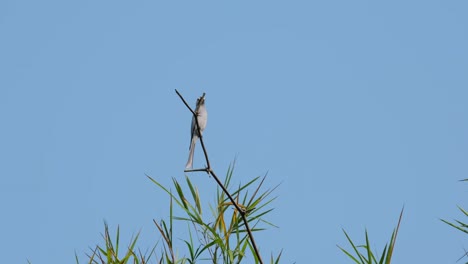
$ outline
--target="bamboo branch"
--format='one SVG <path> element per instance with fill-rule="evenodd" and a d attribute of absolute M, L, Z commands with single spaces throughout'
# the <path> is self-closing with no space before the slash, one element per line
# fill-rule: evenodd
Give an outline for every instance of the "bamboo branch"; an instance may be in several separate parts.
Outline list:
<path fill-rule="evenodd" d="M 240 208 L 236 201 L 234 200 L 232 196 L 224 186 L 215 173 L 211 167 L 207 152 L 203 141 L 203 137 L 201 133 L 198 120 L 197 115 L 188 104 L 180 93 L 175 89 L 176 94 L 179 96 L 182 101 L 192 114 L 195 120 L 196 124 L 201 145 L 203 150 L 207 165 L 207 167 L 203 169 L 193 169 L 185 170 L 185 172 L 205 171 L 214 178 L 217 183 L 222 189 L 236 209 L 240 214 L 247 231 L 250 241 L 255 252 L 258 260 L 260 264 L 263 264 L 263 262 L 260 255 L 247 219 L 245 210 Z"/>

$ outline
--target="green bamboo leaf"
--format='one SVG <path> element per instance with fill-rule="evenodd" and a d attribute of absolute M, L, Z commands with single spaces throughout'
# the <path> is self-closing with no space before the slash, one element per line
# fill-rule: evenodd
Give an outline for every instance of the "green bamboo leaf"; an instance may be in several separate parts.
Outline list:
<path fill-rule="evenodd" d="M 256 201 L 253 203 L 248 205 L 249 208 L 256 208 L 252 211 L 259 211 L 268 205 L 275 200 L 276 200 L 277 197 L 274 197 L 267 201 L 261 200 Z M 266 198 L 268 196 L 266 196 L 262 198 Z M 264 202 L 261 204 L 260 206 L 260 202 Z"/>
<path fill-rule="evenodd" d="M 403 207 L 400 213 L 400 214 L 396 229 L 393 231 L 388 250 L 386 260 L 386 264 L 390 264 L 391 262 L 391 260 L 397 237 L 401 222 L 404 211 L 404 207 Z"/>
<path fill-rule="evenodd" d="M 140 230 L 136 235 L 134 239 L 131 240 L 133 240 L 130 246 L 129 245 L 129 249 L 133 251 L 135 247 L 135 246 L 140 234 Z"/>
<path fill-rule="evenodd" d="M 193 221 L 192 218 L 188 218 L 184 217 L 174 216 L 173 219 L 176 220 L 181 221 L 185 221 L 195 223 L 197 223 Z"/>
<path fill-rule="evenodd" d="M 232 193 L 232 196 L 236 196 L 237 195 L 241 192 L 246 189 L 260 178 L 259 176 L 257 177 L 256 177 L 251 180 L 245 184 L 240 187 L 239 189 Z"/>
<path fill-rule="evenodd" d="M 263 184 L 265 179 L 266 179 L 266 174 L 262 179 L 254 192 L 254 193 L 251 198 L 248 204 L 252 204 L 251 203 L 255 198 L 258 192 Z"/>
<path fill-rule="evenodd" d="M 212 240 L 214 241 L 212 241 L 201 248 L 202 249 L 197 249 L 194 259 L 196 259 L 206 250 L 216 244 L 216 241 Z"/>
<path fill-rule="evenodd" d="M 246 255 L 246 251 L 245 253 L 247 247 L 249 243 L 249 240 L 245 239 L 244 238 L 242 245 L 242 249 L 241 247 L 240 252 L 238 259 L 238 262 L 236 263 L 240 263 L 245 255 Z M 242 242 L 243 241 L 240 241 L 238 242 Z"/>
<path fill-rule="evenodd" d="M 370 251 L 371 260 L 370 263 L 373 263 L 378 264 L 378 262 L 376 258 L 376 257 L 372 251 Z M 369 247 L 370 249 L 370 244 Z"/>
<path fill-rule="evenodd" d="M 468 212 L 463 209 L 462 207 L 458 206 L 456 207 L 460 208 L 458 209 L 462 211 L 465 216 L 468 216 Z"/>
<path fill-rule="evenodd" d="M 119 224 L 117 227 L 116 242 L 115 255 L 117 259 L 118 256 L 119 245 L 120 239 L 120 231 Z"/>
<path fill-rule="evenodd" d="M 283 250 L 281 250 L 274 264 L 279 264 L 280 259 L 282 255 Z"/>
<path fill-rule="evenodd" d="M 194 259 L 195 252 L 194 252 L 192 244 L 185 240 L 184 239 L 185 245 L 186 243 L 188 249 L 189 249 L 190 256 L 193 261 Z"/>
<path fill-rule="evenodd" d="M 379 264 L 383 264 L 386 258 L 387 245 L 386 244 L 382 253 L 381 258 L 379 262 Z"/>
<path fill-rule="evenodd" d="M 274 210 L 274 208 L 272 208 L 270 209 L 265 211 L 257 215 L 251 216 L 249 218 L 249 222 L 253 221 L 254 220 L 258 219 Z"/>
<path fill-rule="evenodd" d="M 171 260 L 170 256 L 166 251 L 165 253 L 166 263 L 173 263 Z"/>
<path fill-rule="evenodd" d="M 228 168 L 228 172 L 227 170 L 226 176 L 224 181 L 224 185 L 226 188 L 230 185 L 230 181 L 231 181 L 235 165 L 235 160 L 232 165 L 231 167 L 231 164 Z"/>
<path fill-rule="evenodd" d="M 202 214 L 200 199 L 198 192 L 199 191 L 195 188 L 193 186 L 189 178 L 186 175 L 186 180 L 192 195 L 193 200 L 194 199 L 198 214 Z"/>
<path fill-rule="evenodd" d="M 161 221 L 161 224 L 163 228 L 166 235 L 167 241 L 167 245 L 170 247 L 172 247 L 172 233 L 168 229 L 165 221 Z"/>
<path fill-rule="evenodd" d="M 362 263 L 364 264 L 365 263 L 362 257 L 354 243 L 353 243 L 351 239 L 344 229 L 343 230 L 343 231 L 348 241 L 351 245 L 356 254 L 359 258 L 361 262 Z"/>
<path fill-rule="evenodd" d="M 338 246 L 336 247 L 340 248 L 340 251 L 341 249 L 344 254 L 345 254 L 355 262 L 355 263 L 359 264 L 362 263 L 358 261 L 354 256 L 344 249 L 342 247 Z"/>
<path fill-rule="evenodd" d="M 454 224 L 442 219 L 440 219 L 440 220 L 449 225 L 455 228 L 456 229 L 457 229 L 463 232 L 468 234 L 468 231 Z"/>
<path fill-rule="evenodd" d="M 244 195 L 242 199 L 242 204 L 245 205 L 247 204 L 248 194 L 249 196 L 249 190 L 247 189 L 244 193 Z M 242 193 L 240 191 L 241 186 L 239 186 L 238 193 L 238 194 Z"/>
<path fill-rule="evenodd" d="M 372 259 L 371 255 L 372 255 L 371 253 L 370 244 L 369 242 L 367 228 L 365 231 L 366 246 L 367 252 L 367 261 L 368 263 L 372 263 L 371 259 Z"/>
<path fill-rule="evenodd" d="M 464 229 L 468 227 L 468 225 L 458 220 L 454 220 L 459 224 L 460 228 L 464 228 Z"/>
<path fill-rule="evenodd" d="M 176 179 L 174 177 L 173 179 L 173 183 L 179 196 L 180 202 L 181 200 L 183 204 L 185 209 L 188 209 L 188 201 L 186 199 L 182 189 L 180 185 Z"/>
<path fill-rule="evenodd" d="M 150 180 L 160 188 L 164 190 L 170 197 L 174 199 L 174 200 L 181 208 L 185 208 L 182 202 L 177 199 L 177 197 L 172 194 L 172 192 L 167 189 L 162 185 L 151 177 L 150 176 L 145 174 Z"/>
<path fill-rule="evenodd" d="M 103 249 L 101 247 L 97 248 L 99 249 L 99 252 L 105 256 L 107 255 L 107 252 Z"/>
<path fill-rule="evenodd" d="M 251 252 L 252 256 L 253 255 L 255 263 L 257 264 L 261 262 L 258 260 L 258 256 L 257 256 L 253 247 L 250 243 L 247 243 Z"/>

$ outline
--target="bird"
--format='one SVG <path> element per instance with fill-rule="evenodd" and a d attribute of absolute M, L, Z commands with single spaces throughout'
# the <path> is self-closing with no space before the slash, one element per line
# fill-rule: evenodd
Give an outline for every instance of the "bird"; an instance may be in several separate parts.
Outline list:
<path fill-rule="evenodd" d="M 197 99 L 196 103 L 195 114 L 192 118 L 191 129 L 191 142 L 189 148 L 189 157 L 186 165 L 186 169 L 191 169 L 193 166 L 193 159 L 195 147 L 197 141 L 200 137 L 206 127 L 207 123 L 207 113 L 205 105 L 205 93 L 203 93 L 202 96 Z M 197 128 L 197 123 L 195 119 L 195 115 L 198 120 L 199 130 Z"/>

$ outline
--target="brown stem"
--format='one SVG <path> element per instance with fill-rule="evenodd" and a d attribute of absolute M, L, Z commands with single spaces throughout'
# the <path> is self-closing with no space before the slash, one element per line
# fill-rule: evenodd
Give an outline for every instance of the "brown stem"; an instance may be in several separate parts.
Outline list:
<path fill-rule="evenodd" d="M 191 108 L 180 93 L 175 88 L 175 91 L 185 105 L 191 112 L 196 122 L 198 133 L 200 137 L 200 141 L 204 154 L 208 166 L 204 169 L 199 169 L 185 170 L 185 172 L 204 171 L 213 176 L 213 177 L 217 183 L 222 189 L 241 216 L 247 231 L 250 240 L 256 254 L 258 260 L 260 264 L 263 264 L 263 262 L 260 255 L 252 233 L 251 229 L 250 229 L 246 215 L 246 211 L 240 208 L 237 203 L 232 196 L 224 186 L 215 173 L 211 168 L 207 152 L 203 141 L 203 137 L 201 133 L 198 121 L 197 115 Z"/>

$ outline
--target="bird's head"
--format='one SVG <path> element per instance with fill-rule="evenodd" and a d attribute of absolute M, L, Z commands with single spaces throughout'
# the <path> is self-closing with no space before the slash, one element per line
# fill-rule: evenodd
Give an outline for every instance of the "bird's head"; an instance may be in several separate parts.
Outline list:
<path fill-rule="evenodd" d="M 197 99 L 197 105 L 200 104 L 204 104 L 205 102 L 205 93 L 203 93 L 202 96 Z"/>

